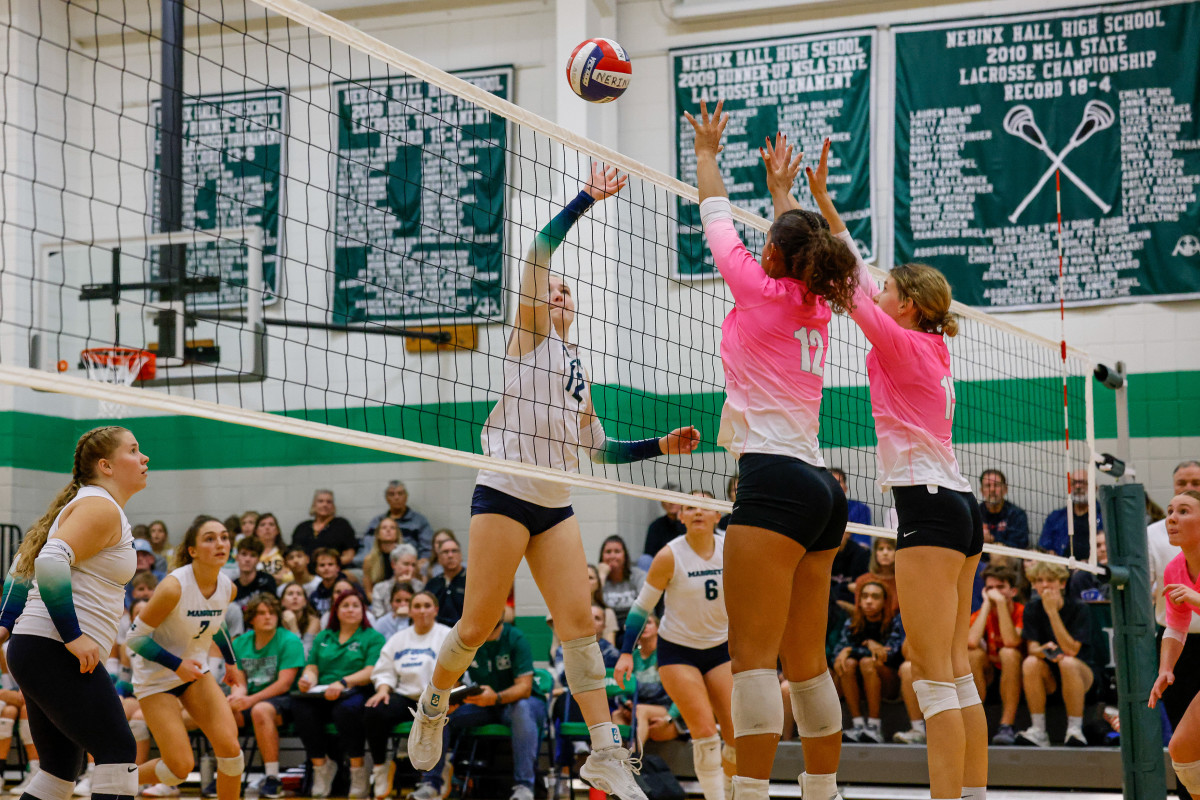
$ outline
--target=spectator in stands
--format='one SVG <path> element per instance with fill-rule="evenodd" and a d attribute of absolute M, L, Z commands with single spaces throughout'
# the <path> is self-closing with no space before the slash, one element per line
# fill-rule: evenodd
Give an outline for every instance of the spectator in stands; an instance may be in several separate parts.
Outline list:
<path fill-rule="evenodd" d="M 131 526 L 131 537 L 136 540 L 139 539 L 149 541 L 149 526 L 144 524 L 139 524 Z"/>
<path fill-rule="evenodd" d="M 1086 570 L 1081 569 L 1073 572 L 1067 584 L 1067 592 L 1071 597 L 1086 602 L 1093 602 L 1109 600 L 1111 585 L 1100 576 Z M 1097 565 L 1106 566 L 1108 561 L 1106 535 L 1104 531 L 1098 530 L 1096 536 L 1096 549 Z"/>
<path fill-rule="evenodd" d="M 426 517 L 408 506 L 409 495 L 404 483 L 398 480 L 391 480 L 384 491 L 388 509 L 371 520 L 363 540 L 361 552 L 365 554 L 370 551 L 373 539 L 381 522 L 385 519 L 391 519 L 396 525 L 399 535 L 417 549 L 419 558 L 423 566 L 428 564 L 436 551 L 433 539 L 434 533 Z M 364 557 L 357 557 L 357 565 L 362 565 Z"/>
<path fill-rule="evenodd" d="M 388 742 L 397 723 L 411 720 L 425 686 L 431 680 L 438 653 L 451 629 L 437 622 L 438 600 L 432 592 L 422 591 L 413 595 L 410 610 L 412 625 L 391 636 L 379 652 L 370 673 L 375 692 L 366 702 L 364 724 L 374 763 L 374 797 L 385 798 L 391 796 L 395 762 L 388 759 Z M 410 800 L 436 800 L 441 797 L 443 761 L 439 759 L 437 765 L 423 776 L 415 792 L 409 795 Z"/>
<path fill-rule="evenodd" d="M 1075 558 L 1082 561 L 1089 557 L 1090 549 L 1090 537 L 1088 517 L 1088 479 L 1086 470 L 1077 470 L 1071 474 L 1071 489 L 1072 507 L 1054 510 L 1046 519 L 1038 543 L 1040 547 L 1062 556 L 1067 556 L 1072 542 L 1071 535 L 1073 532 L 1073 552 Z M 1098 505 L 1096 511 L 1098 531 L 1103 528 Z"/>
<path fill-rule="evenodd" d="M 245 536 L 253 535 L 260 514 L 256 511 L 248 510 L 242 513 L 239 518 L 238 535 L 239 539 Z"/>
<path fill-rule="evenodd" d="M 166 524 L 161 520 L 155 520 L 150 523 L 148 531 L 148 539 L 156 556 L 154 571 L 164 574 L 169 571 L 168 557 L 170 553 L 169 533 Z"/>
<path fill-rule="evenodd" d="M 369 594 L 374 585 L 392 576 L 390 556 L 400 540 L 400 532 L 395 520 L 390 517 L 384 517 L 376 527 L 375 535 L 371 537 L 369 546 L 365 545 L 363 549 L 368 551 L 362 561 L 362 571 L 364 588 Z"/>
<path fill-rule="evenodd" d="M 135 575 L 128 585 L 129 605 L 140 600 L 149 600 L 157 586 L 159 582 L 158 578 L 150 571 L 144 571 Z"/>
<path fill-rule="evenodd" d="M 379 618 L 388 614 L 393 586 L 398 583 L 408 583 L 414 592 L 422 590 L 425 584 L 417 577 L 417 565 L 418 561 L 416 548 L 407 542 L 401 542 L 389 553 L 388 560 L 390 576 L 372 585 L 370 610 Z"/>
<path fill-rule="evenodd" d="M 868 582 L 876 582 L 884 584 L 888 591 L 888 599 L 893 613 L 898 613 L 899 607 L 896 587 L 895 568 L 895 544 L 893 540 L 880 537 L 872 537 L 871 552 L 868 571 L 854 580 L 853 588 L 854 594 L 856 598 L 862 586 Z"/>
<path fill-rule="evenodd" d="M 739 476 L 736 473 L 729 478 L 727 485 L 727 498 L 731 504 L 736 501 L 736 496 Z M 715 527 L 715 532 L 720 535 L 724 535 L 731 519 L 731 513 L 723 514 Z"/>
<path fill-rule="evenodd" d="M 237 592 L 235 601 L 243 605 L 251 596 L 264 592 L 276 593 L 276 580 L 268 574 L 258 569 L 259 561 L 263 553 L 263 544 L 255 535 L 241 537 L 236 546 L 236 560 L 238 568 L 238 576 L 234 582 Z"/>
<path fill-rule="evenodd" d="M 297 686 L 301 693 L 293 705 L 295 725 L 313 769 L 312 797 L 328 798 L 337 769 L 337 762 L 327 758 L 329 748 L 324 727 L 332 721 L 338 732 L 338 739 L 350 761 L 350 797 L 367 797 L 368 785 L 364 756 L 365 748 L 364 709 L 370 693 L 371 675 L 385 642 L 384 637 L 370 627 L 365 615 L 365 604 L 356 592 L 346 592 L 333 599 L 330 626 L 318 633 L 308 660 Z M 325 687 L 323 692 L 312 694 L 313 687 Z"/>
<path fill-rule="evenodd" d="M 465 699 L 464 704 L 449 715 L 449 730 L 465 730 L 485 724 L 505 724 L 512 728 L 513 785 L 509 800 L 533 800 L 536 765 L 546 716 L 546 700 L 535 684 L 532 652 L 529 643 L 521 631 L 508 623 L 500 622 L 477 652 L 468 672 L 471 684 L 483 688 L 480 693 Z"/>
<path fill-rule="evenodd" d="M 982 602 L 979 609 L 972 614 L 968 640 L 968 654 L 979 697 L 987 697 L 987 688 L 998 675 L 1002 709 L 998 731 L 992 739 L 992 745 L 1012 745 L 1017 741 L 1014 725 L 1022 687 L 1022 665 L 1024 654 L 1023 627 L 1024 605 L 1016 600 L 1016 575 L 1010 568 L 993 564 L 985 570 Z"/>
<path fill-rule="evenodd" d="M 412 583 L 401 581 L 395 581 L 391 586 L 388 606 L 384 615 L 380 616 L 375 625 L 375 629 L 389 639 L 396 633 L 407 628 L 411 625 L 411 618 L 410 611 L 412 599 L 419 590 L 415 589 Z"/>
<path fill-rule="evenodd" d="M 435 530 L 432 547 L 432 561 L 427 564 L 419 562 L 421 573 L 429 578 L 437 577 L 442 575 L 443 569 L 437 556 L 443 543 L 448 540 L 458 541 L 453 530 L 446 528 Z M 462 566 L 466 567 L 466 562 L 464 557 Z"/>
<path fill-rule="evenodd" d="M 233 649 L 247 682 L 246 694 L 230 696 L 229 701 L 239 728 L 246 724 L 245 711 L 249 713 L 265 769 L 265 777 L 259 786 L 259 797 L 277 798 L 282 795 L 279 767 L 279 727 L 290 720 L 293 701 L 289 694 L 307 660 L 301 638 L 280 625 L 282 611 L 280 603 L 273 592 L 255 594 L 246 604 L 245 614 L 250 630 L 235 639 Z"/>
<path fill-rule="evenodd" d="M 829 470 L 842 488 L 847 497 L 848 507 L 848 522 L 868 525 L 872 525 L 872 515 L 868 505 L 850 498 L 846 474 L 841 468 L 834 467 Z M 853 540 L 868 547 L 871 547 L 871 537 L 866 534 L 852 534 Z"/>
<path fill-rule="evenodd" d="M 263 544 L 263 552 L 259 559 L 258 569 L 275 579 L 277 586 L 293 581 L 294 577 L 286 565 L 284 555 L 280 546 L 280 530 L 277 519 L 273 513 L 268 512 L 258 515 L 252 535 Z"/>
<path fill-rule="evenodd" d="M 637 707 L 637 723 L 636 728 L 639 747 L 643 747 L 648 739 L 656 741 L 667 741 L 678 737 L 679 733 L 674 720 L 681 714 L 662 685 L 658 670 L 658 617 L 652 613 L 647 618 L 637 645 L 632 654 L 633 660 L 632 675 L 636 679 Z M 631 725 L 633 708 L 627 697 L 621 697 L 613 714 L 613 723 L 620 725 Z"/>
<path fill-rule="evenodd" d="M 281 595 L 281 626 L 299 637 L 304 647 L 306 655 L 311 651 L 313 641 L 320 629 L 320 614 L 310 602 L 307 593 L 302 585 L 294 581 L 284 586 Z"/>
<path fill-rule="evenodd" d="M 592 603 L 604 609 L 605 617 L 605 627 L 600 636 L 611 644 L 616 645 L 616 636 L 619 625 L 616 616 L 612 609 L 608 607 L 604 599 L 603 586 L 598 569 L 595 565 L 589 564 L 588 568 L 589 584 L 591 589 Z"/>
<path fill-rule="evenodd" d="M 601 605 L 593 604 L 590 609 L 605 669 L 614 669 L 620 657 L 620 650 L 602 637 L 605 623 L 605 610 Z M 556 680 L 560 686 L 567 687 L 564 670 L 563 651 L 560 643 L 554 650 L 552 658 Z M 546 618 L 547 623 L 553 631 L 553 618 L 548 614 Z"/>
<path fill-rule="evenodd" d="M 466 572 L 462 564 L 461 547 L 455 539 L 451 538 L 444 541 L 438 551 L 438 561 L 442 568 L 442 574 L 431 579 L 425 588 L 438 599 L 438 622 L 449 627 L 455 625 L 462 616 L 466 585 Z"/>
<path fill-rule="evenodd" d="M 904 630 L 898 615 L 893 612 L 886 585 L 880 582 L 869 581 L 862 586 L 850 618 L 845 622 L 837 645 L 833 668 L 852 718 L 852 726 L 844 731 L 843 739 L 850 742 L 883 743 L 880 705 L 884 696 L 895 697 L 898 692 L 897 670 L 903 660 Z M 866 696 L 868 715 L 864 722 L 861 699 Z M 861 694 L 859 686 L 860 675 L 862 684 Z"/>
<path fill-rule="evenodd" d="M 134 599 L 135 586 L 148 580 L 153 580 L 149 585 L 151 593 L 163 576 L 156 573 L 153 569 L 155 558 L 148 541 L 140 539 L 134 539 L 133 544 L 136 553 L 137 565 L 134 575 L 130 582 L 126 587 L 125 606 L 127 610 Z"/>
<path fill-rule="evenodd" d="M 638 560 L 638 567 L 645 570 L 656 554 L 670 541 L 686 532 L 686 526 L 679 520 L 679 514 L 682 508 L 681 503 L 664 501 L 660 503 L 665 514 L 651 521 L 646 533 L 643 556 Z M 663 491 L 681 491 L 680 487 L 673 483 L 667 483 L 662 486 Z"/>
<path fill-rule="evenodd" d="M 321 579 L 309 571 L 310 557 L 307 551 L 303 548 L 292 544 L 284 552 L 284 559 L 285 567 L 291 574 L 291 581 L 301 584 L 305 588 L 306 595 L 315 590 Z"/>
<path fill-rule="evenodd" d="M 598 568 L 600 576 L 603 581 L 603 596 L 607 607 L 613 611 L 618 622 L 617 641 L 623 636 L 625 618 L 636 600 L 645 580 L 645 571 L 631 564 L 625 542 L 619 535 L 612 535 L 605 539 L 602 546 Z M 682 506 L 676 506 L 676 518 Z M 685 532 L 686 528 L 680 522 L 681 530 Z"/>
<path fill-rule="evenodd" d="M 1031 546 L 1029 527 L 1025 511 L 1007 500 L 1008 485 L 1005 474 L 998 469 L 990 468 L 982 473 L 980 478 L 981 508 L 985 543 L 994 543 L 1025 550 Z"/>
<path fill-rule="evenodd" d="M 833 562 L 831 582 L 831 615 L 840 610 L 836 615 L 839 625 L 844 616 L 853 612 L 855 605 L 855 598 L 853 588 L 856 579 L 870 570 L 871 551 L 865 546 L 853 540 L 848 531 L 843 534 L 842 542 Z M 831 625 L 830 630 L 837 629 Z"/>
<path fill-rule="evenodd" d="M 329 548 L 338 552 L 341 566 L 350 566 L 359 547 L 354 530 L 348 521 L 336 515 L 336 508 L 333 492 L 326 489 L 319 489 L 314 494 L 310 512 L 312 518 L 297 525 L 292 536 L 292 544 L 303 548 L 312 556 L 317 548 Z"/>
<path fill-rule="evenodd" d="M 1050 746 L 1045 726 L 1046 696 L 1061 687 L 1068 718 L 1065 742 L 1067 746 L 1085 747 L 1088 743 L 1081 730 L 1085 696 L 1093 681 L 1093 671 L 1090 665 L 1091 645 L 1090 613 L 1086 605 L 1065 593 L 1069 570 L 1060 564 L 1038 562 L 1026 571 L 1038 595 L 1025 609 L 1023 619 L 1023 637 L 1027 643 L 1028 653 L 1023 662 L 1023 686 L 1032 721 L 1031 727 L 1017 735 L 1017 743 L 1042 747 Z"/>
<path fill-rule="evenodd" d="M 375 628 L 378 618 L 370 611 L 368 599 L 362 587 L 351 573 L 342 573 L 335 582 L 332 588 L 334 598 L 345 592 L 352 592 L 358 595 L 366 608 L 365 616 L 371 627 Z M 331 618 L 331 612 L 326 612 L 322 616 L 320 622 L 321 629 L 327 627 Z"/>
<path fill-rule="evenodd" d="M 338 579 L 345 577 L 341 570 L 340 556 L 337 550 L 330 548 L 317 548 L 312 554 L 319 582 L 309 595 L 310 602 L 319 613 L 324 614 L 330 610 L 334 596 L 333 588 Z"/>

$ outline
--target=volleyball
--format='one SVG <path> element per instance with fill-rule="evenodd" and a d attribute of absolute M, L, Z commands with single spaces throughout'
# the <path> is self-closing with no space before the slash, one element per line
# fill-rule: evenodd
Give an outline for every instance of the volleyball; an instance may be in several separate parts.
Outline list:
<path fill-rule="evenodd" d="M 619 98 L 629 86 L 631 75 L 631 63 L 625 50 L 614 40 L 603 38 L 592 38 L 581 43 L 571 52 L 566 69 L 567 78 L 573 92 L 586 101 L 596 103 L 607 103 Z"/>

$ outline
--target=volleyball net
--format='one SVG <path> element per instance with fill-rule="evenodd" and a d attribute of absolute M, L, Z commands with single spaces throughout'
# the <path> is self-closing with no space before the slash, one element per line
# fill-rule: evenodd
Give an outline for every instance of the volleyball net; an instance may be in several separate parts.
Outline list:
<path fill-rule="evenodd" d="M 164 19 L 158 6 L 53 2 L 8 5 L 0 39 L 5 93 L 0 282 L 0 381 L 78 395 L 164 414 L 184 414 L 471 467 L 485 467 L 660 500 L 705 488 L 723 509 L 735 462 L 716 443 L 724 385 L 719 353 L 720 326 L 733 301 L 702 248 L 694 188 L 513 105 L 516 75 L 509 65 L 448 74 L 295 0 L 227 0 L 186 5 Z M 598 414 L 610 438 L 641 439 L 693 424 L 703 436 L 697 453 L 621 465 L 595 464 L 581 456 L 578 476 L 481 455 L 482 422 L 502 394 L 505 350 L 518 301 L 518 275 L 534 237 L 581 190 L 595 162 L 618 168 L 630 181 L 618 195 L 596 204 L 566 235 L 550 263 L 571 289 L 577 308 L 569 339 L 577 345 Z M 955 440 L 963 472 L 975 484 L 986 469 L 1005 474 L 1009 499 L 1026 509 L 1034 536 L 1050 513 L 1069 504 L 1069 472 L 1089 469 L 1092 410 L 1088 356 L 961 306 L 962 332 L 949 343 L 954 362 Z M 872 507 L 872 532 L 884 536 L 889 500 L 875 485 L 875 440 L 865 365 L 867 344 L 852 321 L 835 317 L 828 342 L 821 435 L 826 462 L 845 471 L 850 495 Z M 145 355 L 124 381 L 98 368 L 116 346 Z M 750 250 L 759 252 L 769 221 L 738 208 L 735 221 Z"/>

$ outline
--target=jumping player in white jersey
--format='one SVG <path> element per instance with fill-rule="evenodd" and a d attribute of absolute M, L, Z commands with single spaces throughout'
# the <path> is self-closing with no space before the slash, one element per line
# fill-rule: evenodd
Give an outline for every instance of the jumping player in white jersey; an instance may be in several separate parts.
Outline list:
<path fill-rule="evenodd" d="M 951 288 L 939 270 L 924 264 L 903 264 L 892 269 L 882 289 L 878 288 L 834 206 L 827 187 L 830 140 L 826 139 L 817 168 L 806 169 L 811 192 L 834 234 L 848 246 L 858 262 L 858 285 L 850 314 L 872 346 L 866 361 L 877 439 L 878 483 L 893 495 L 899 523 L 895 566 L 898 596 L 913 666 L 913 688 L 926 721 L 931 798 L 985 798 L 987 775 L 987 722 L 969 663 L 967 644 L 973 583 L 983 544 L 982 516 L 969 483 L 961 474 L 951 439 L 955 402 L 949 350 L 944 337 L 957 334 L 958 322 L 950 312 Z M 790 198 L 775 198 L 777 206 L 795 200 Z"/>
<path fill-rule="evenodd" d="M 586 560 L 567 485 L 484 469 L 479 475 L 473 498 L 469 545 L 469 563 L 488 567 L 468 570 L 463 614 L 441 648 L 433 677 L 422 695 L 407 748 L 416 769 L 432 769 L 441 753 L 449 692 L 498 623 L 520 561 L 524 556 L 553 616 L 563 644 L 566 680 L 590 729 L 593 751 L 579 773 L 593 787 L 626 800 L 645 800 L 632 775 L 629 751 L 621 746 L 620 732 L 610 720 L 605 688 L 605 670 L 590 613 Z M 483 452 L 493 457 L 574 472 L 578 470 L 578 449 L 585 448 L 596 463 L 626 463 L 668 454 L 691 453 L 699 443 L 699 433 L 692 427 L 679 428 L 660 438 L 629 442 L 608 439 L 593 411 L 587 372 L 575 345 L 567 343 L 576 308 L 568 285 L 549 271 L 550 258 L 575 222 L 596 202 L 618 193 L 627 180 L 597 164 L 582 191 L 536 236 L 522 271 L 516 324 L 510 336 L 504 366 L 503 396 L 486 419 L 482 436 Z"/>
<path fill-rule="evenodd" d="M 622 653 L 615 669 L 615 678 L 622 687 L 633 671 L 633 650 L 647 621 L 665 592 L 665 612 L 658 632 L 657 669 L 664 689 L 679 709 L 692 737 L 694 766 L 705 800 L 725 800 L 725 783 L 722 760 L 724 739 L 725 772 L 731 777 L 736 764 L 731 706 L 733 681 L 728 646 L 728 621 L 723 590 L 723 553 L 725 537 L 714 532 L 721 515 L 719 511 L 684 505 L 679 517 L 686 527 L 686 534 L 673 539 L 655 555 L 639 597 L 627 616 Z M 691 494 L 711 498 L 713 494 L 702 490 Z"/>
<path fill-rule="evenodd" d="M 178 566 L 162 580 L 130 631 L 128 646 L 136 655 L 133 661 L 133 687 L 144 716 L 162 756 L 140 766 L 141 783 L 177 786 L 187 778 L 195 762 L 183 716 L 185 709 L 212 744 L 217 766 L 216 789 L 219 800 L 234 800 L 239 796 L 244 765 L 234 713 L 206 663 L 210 647 L 215 643 L 226 661 L 226 681 L 236 695 L 245 693 L 245 681 L 237 665 L 224 621 L 226 609 L 236 596 L 236 588 L 229 577 L 221 573 L 230 552 L 230 538 L 222 522 L 204 515 L 195 519 L 175 553 L 175 562 Z"/>
<path fill-rule="evenodd" d="M 45 515 L 25 535 L 9 576 L 0 621 L 0 642 L 12 632 L 7 655 L 11 672 L 25 696 L 32 736 L 40 756 L 41 767 L 21 796 L 27 800 L 68 800 L 91 753 L 96 765 L 92 780 L 92 797 L 96 800 L 131 800 L 137 793 L 136 745 L 114 685 L 103 665 L 113 646 L 124 607 L 125 587 L 137 568 L 132 533 L 123 508 L 132 495 L 145 488 L 148 461 L 130 430 L 110 425 L 88 431 L 76 444 L 71 482 L 58 493 Z"/>

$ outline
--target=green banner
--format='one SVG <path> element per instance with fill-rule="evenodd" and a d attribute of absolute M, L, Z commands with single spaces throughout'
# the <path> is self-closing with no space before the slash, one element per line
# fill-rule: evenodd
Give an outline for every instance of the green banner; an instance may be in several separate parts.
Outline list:
<path fill-rule="evenodd" d="M 260 91 L 185 97 L 183 107 L 183 229 L 211 230 L 260 226 L 264 230 L 263 254 L 264 304 L 273 302 L 278 291 L 277 272 L 284 177 L 283 156 L 286 137 L 287 95 L 283 90 L 269 89 Z M 223 281 L 219 292 L 189 295 L 188 306 L 203 309 L 238 307 L 246 305 L 247 254 L 244 243 L 222 241 L 188 246 L 187 271 L 189 277 L 220 275 Z M 158 209 L 160 180 L 156 169 L 153 185 L 153 208 Z M 155 144 L 156 162 L 161 150 L 161 124 L 157 124 Z M 161 105 L 154 103 L 155 120 L 160 120 Z M 157 249 L 152 250 L 151 261 L 157 260 Z"/>
<path fill-rule="evenodd" d="M 895 261 L 929 261 L 947 274 L 957 299 L 975 306 L 1011 309 L 1036 308 L 1059 302 L 1059 250 L 1056 216 L 1056 172 L 1060 173 L 1064 256 L 1063 296 L 1069 306 L 1200 297 L 1200 118 L 1200 3 L 1115 6 L 896 28 Z"/>
<path fill-rule="evenodd" d="M 332 314 L 334 322 L 395 321 L 420 324 L 489 322 L 503 319 L 504 221 L 507 157 L 507 120 L 415 78 L 399 77 L 334 85 L 335 125 L 334 281 Z M 513 72 L 509 66 L 461 73 L 457 76 L 504 99 L 511 98 Z"/>
<path fill-rule="evenodd" d="M 676 175 L 684 182 L 695 186 L 694 132 L 682 112 L 697 113 L 702 100 L 712 112 L 719 99 L 730 116 L 719 162 L 732 203 L 769 219 L 773 213 L 759 150 L 765 139 L 783 131 L 806 155 L 806 163 L 814 164 L 826 136 L 834 142 L 830 163 L 829 187 L 848 228 L 868 260 L 875 256 L 870 167 L 872 71 L 874 32 L 854 31 L 715 45 L 671 51 L 676 139 Z M 701 277 L 717 272 L 702 236 L 698 206 L 681 198 L 678 202 L 678 275 Z M 803 206 L 815 209 L 801 174 L 798 195 Z"/>

